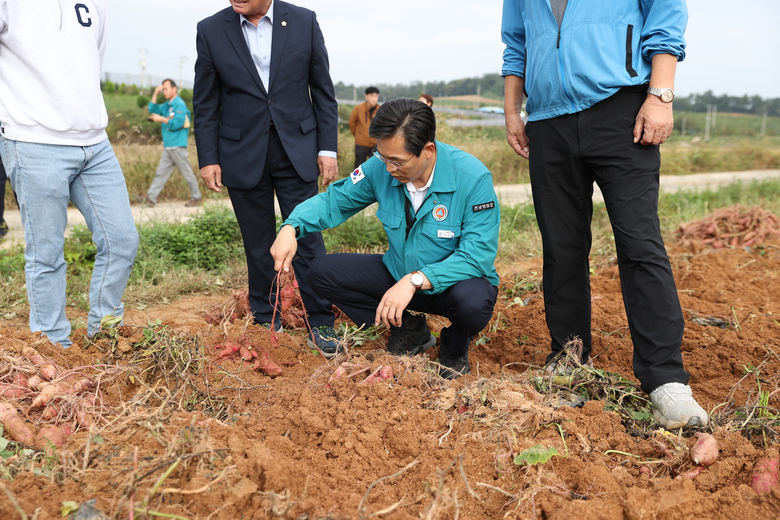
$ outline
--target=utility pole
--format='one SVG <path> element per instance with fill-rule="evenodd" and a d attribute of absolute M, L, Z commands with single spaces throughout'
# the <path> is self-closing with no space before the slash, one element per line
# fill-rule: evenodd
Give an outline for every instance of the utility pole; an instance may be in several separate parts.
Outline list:
<path fill-rule="evenodd" d="M 183 65 L 184 61 L 188 59 L 186 56 L 180 56 L 179 61 L 179 73 L 178 78 L 179 84 L 178 82 L 179 89 L 183 88 L 182 81 L 183 81 L 182 76 Z"/>
<path fill-rule="evenodd" d="M 705 119 L 705 132 L 704 143 L 708 142 L 710 134 L 711 119 L 712 113 L 712 105 L 707 105 L 707 113 Z"/>
<path fill-rule="evenodd" d="M 712 128 L 715 128 L 716 124 L 717 108 L 717 104 L 713 104 L 712 107 Z"/>
<path fill-rule="evenodd" d="M 685 118 L 682 118 L 682 123 L 681 136 L 685 136 L 687 131 L 687 118 L 683 117 Z"/>
<path fill-rule="evenodd" d="M 353 102 L 357 103 L 356 102 L 357 100 L 357 96 L 356 94 L 357 90 L 355 85 L 353 83 Z"/>
<path fill-rule="evenodd" d="M 767 111 L 764 111 L 762 119 L 760 135 L 762 139 L 765 135 L 766 126 L 767 120 Z"/>
<path fill-rule="evenodd" d="M 475 108 L 479 108 L 481 92 L 481 82 L 482 81 L 478 82 L 477 91 L 477 98 L 475 106 Z"/>
<path fill-rule="evenodd" d="M 143 89 L 145 86 L 145 73 L 147 65 L 145 58 L 145 53 L 149 51 L 145 48 L 141 48 L 140 51 L 141 55 L 141 59 L 139 63 L 141 68 L 140 85 L 140 89 Z"/>

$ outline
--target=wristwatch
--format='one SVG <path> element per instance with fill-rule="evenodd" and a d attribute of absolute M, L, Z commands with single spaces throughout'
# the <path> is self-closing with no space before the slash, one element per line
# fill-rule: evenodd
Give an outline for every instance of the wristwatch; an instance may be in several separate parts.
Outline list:
<path fill-rule="evenodd" d="M 423 273 L 419 271 L 415 271 L 411 273 L 410 280 L 411 284 L 415 286 L 415 291 L 421 290 L 425 280 Z"/>
<path fill-rule="evenodd" d="M 672 89 L 668 88 L 663 88 L 661 89 L 653 87 L 648 87 L 647 93 L 658 96 L 663 103 L 669 103 L 673 101 L 675 95 Z"/>

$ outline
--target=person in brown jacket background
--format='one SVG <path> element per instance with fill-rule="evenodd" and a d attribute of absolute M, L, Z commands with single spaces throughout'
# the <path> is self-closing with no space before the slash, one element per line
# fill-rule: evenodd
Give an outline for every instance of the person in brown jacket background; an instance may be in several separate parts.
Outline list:
<path fill-rule="evenodd" d="M 373 148 L 376 144 L 376 140 L 371 138 L 368 131 L 370 125 L 377 110 L 378 106 L 379 90 L 375 87 L 371 86 L 365 89 L 365 102 L 355 106 L 351 114 L 349 122 L 349 127 L 351 132 L 355 138 L 355 164 L 354 168 L 356 169 L 370 157 Z"/>

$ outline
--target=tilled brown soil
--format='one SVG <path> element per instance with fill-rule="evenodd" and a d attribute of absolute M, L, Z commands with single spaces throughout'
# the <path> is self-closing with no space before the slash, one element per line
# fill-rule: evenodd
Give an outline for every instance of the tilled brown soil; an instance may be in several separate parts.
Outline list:
<path fill-rule="evenodd" d="M 775 455 L 771 435 L 740 432 L 738 415 L 721 413 L 755 399 L 756 376 L 743 379 L 747 368 L 761 367 L 762 391 L 777 390 L 780 353 L 780 248 L 772 244 L 758 249 L 669 248 L 687 324 L 682 353 L 696 398 L 716 415 L 709 429 L 719 443 L 720 459 L 694 480 L 673 477 L 692 468 L 686 454 L 694 439 L 686 435 L 665 442 L 679 448 L 674 457 L 664 457 L 659 444 L 666 434 L 647 435 L 594 399 L 580 408 L 557 405 L 530 387 L 527 368 L 537 368 L 550 349 L 541 296 L 537 291 L 508 294 L 517 279 L 539 279 L 541 260 L 501 268 L 505 287 L 493 320 L 471 352 L 472 374 L 448 384 L 437 379 L 423 359 L 391 358 L 382 352 L 383 341 L 369 342 L 351 350 L 348 375 L 365 367 L 393 366 L 395 378 L 372 385 L 360 383 L 366 372 L 327 383 L 341 359 L 330 363 L 302 348 L 303 333 L 280 337 L 281 347 L 270 348 L 269 332 L 235 322 L 223 328 L 206 325 L 199 313 L 230 295 L 189 297 L 170 305 L 128 312 L 127 322 L 141 327 L 156 319 L 199 340 L 213 359 L 212 344 L 242 336 L 266 347 L 285 372 L 276 379 L 261 375 L 232 360 L 207 365 L 195 379 L 220 385 L 211 399 L 167 401 L 164 378 L 142 385 L 130 370 L 103 389 L 105 403 L 117 420 L 89 431 L 76 431 L 51 464 L 41 459 L 33 469 L 1 481 L 29 516 L 40 506 L 39 519 L 59 518 L 62 502 L 97 499 L 96 507 L 113 518 L 129 518 L 129 497 L 134 493 L 135 518 L 150 518 L 144 510 L 191 519 L 331 518 L 446 519 L 521 518 L 688 519 L 777 518 L 780 514 L 780 491 L 758 495 L 748 486 L 750 470 L 758 459 Z M 592 276 L 594 367 L 632 378 L 631 345 L 616 266 L 605 266 Z M 106 356 L 94 347 L 77 344 L 65 352 L 42 346 L 38 349 L 64 366 L 92 365 Z M 36 339 L 19 323 L 0 329 L 0 348 L 13 353 Z M 559 455 L 536 465 L 514 465 L 513 457 L 536 445 L 557 449 Z M 0 492 L 0 519 L 21 517 L 4 492 Z M 182 460 L 144 505 L 152 487 L 178 458 Z M 121 367 L 134 355 L 131 350 L 116 354 Z M 445 324 L 429 316 L 430 329 L 437 331 Z M 768 407 L 780 408 L 774 395 Z M 528 304 L 513 304 L 516 296 Z"/>

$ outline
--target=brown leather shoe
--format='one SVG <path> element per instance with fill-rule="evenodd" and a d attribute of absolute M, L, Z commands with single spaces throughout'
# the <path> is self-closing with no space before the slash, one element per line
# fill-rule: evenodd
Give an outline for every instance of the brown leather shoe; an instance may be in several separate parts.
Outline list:
<path fill-rule="evenodd" d="M 152 208 L 155 206 L 155 202 L 154 202 L 146 195 L 134 195 L 135 199 L 139 202 L 144 203 L 147 207 Z"/>
<path fill-rule="evenodd" d="M 192 199 L 183 205 L 186 207 L 195 207 L 200 205 L 201 199 Z"/>

